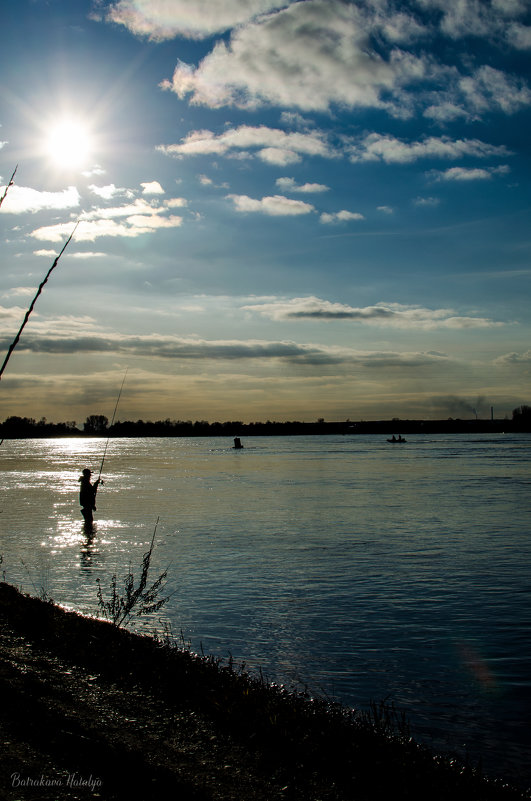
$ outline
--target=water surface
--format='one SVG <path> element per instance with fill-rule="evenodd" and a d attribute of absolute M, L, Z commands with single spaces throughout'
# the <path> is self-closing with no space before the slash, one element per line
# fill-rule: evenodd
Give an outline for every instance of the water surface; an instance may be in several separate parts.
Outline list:
<path fill-rule="evenodd" d="M 100 439 L 5 440 L 0 450 L 3 481 L 0 498 L 1 552 L 6 579 L 33 594 L 43 594 L 88 613 L 97 611 L 96 578 L 107 588 L 112 573 L 122 576 L 131 565 L 137 572 L 158 520 L 153 577 L 168 566 L 172 597 L 162 612 L 177 636 L 181 630 L 192 647 L 262 668 L 270 680 L 302 684 L 357 708 L 385 698 L 407 713 L 416 736 L 436 748 L 482 756 L 486 771 L 525 783 L 530 783 L 528 722 L 531 710 L 530 596 L 531 442 L 530 435 L 415 435 L 404 445 L 389 445 L 382 436 L 244 437 L 244 449 L 234 450 L 231 439 L 216 438 L 111 440 L 108 446 L 93 538 L 84 536 L 77 497 L 78 477 L 85 466 L 98 473 L 106 442 Z M 147 627 L 161 630 L 160 613 Z"/>

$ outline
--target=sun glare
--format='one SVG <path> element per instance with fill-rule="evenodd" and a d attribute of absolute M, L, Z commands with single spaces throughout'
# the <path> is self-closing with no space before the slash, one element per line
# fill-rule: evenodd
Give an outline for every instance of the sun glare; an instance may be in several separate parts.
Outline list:
<path fill-rule="evenodd" d="M 81 167 L 87 162 L 91 152 L 91 137 L 88 127 L 79 121 L 71 119 L 64 119 L 52 126 L 48 135 L 45 148 L 48 156 L 55 165 L 67 169 Z"/>

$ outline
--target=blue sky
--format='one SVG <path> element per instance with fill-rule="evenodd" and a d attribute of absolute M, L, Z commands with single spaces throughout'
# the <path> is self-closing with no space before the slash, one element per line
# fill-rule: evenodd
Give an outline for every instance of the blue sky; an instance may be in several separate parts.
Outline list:
<path fill-rule="evenodd" d="M 39 284 L 78 220 L 76 233 L 43 292 L 0 384 L 0 418 L 15 414 L 82 423 L 88 414 L 111 414 L 123 376 L 128 371 L 118 417 L 124 419 L 286 420 L 473 417 L 510 415 L 515 406 L 530 402 L 530 238 L 531 4 L 526 0 L 431 0 L 343 2 L 339 0 L 118 0 L 19 0 L 2 8 L 0 115 L 0 181 L 5 185 L 17 163 L 17 173 L 0 211 L 3 256 L 0 283 L 3 352 L 8 347 Z"/>

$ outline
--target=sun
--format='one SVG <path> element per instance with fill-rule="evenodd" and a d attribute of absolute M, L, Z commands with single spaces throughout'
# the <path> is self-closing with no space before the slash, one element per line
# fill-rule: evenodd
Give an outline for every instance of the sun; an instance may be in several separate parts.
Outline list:
<path fill-rule="evenodd" d="M 91 155 L 92 147 L 92 137 L 88 125 L 80 120 L 72 118 L 64 118 L 52 124 L 46 137 L 45 150 L 48 158 L 53 162 L 56 167 L 67 169 L 81 168 L 87 163 Z"/>

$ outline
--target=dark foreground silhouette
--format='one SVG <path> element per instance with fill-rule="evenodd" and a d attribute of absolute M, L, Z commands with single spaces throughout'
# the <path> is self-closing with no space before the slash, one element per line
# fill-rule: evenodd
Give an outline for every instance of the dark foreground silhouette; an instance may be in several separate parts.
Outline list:
<path fill-rule="evenodd" d="M 516 801 L 527 796 L 499 782 L 489 782 L 473 770 L 433 755 L 404 736 L 391 736 L 382 720 L 364 721 L 336 705 L 287 692 L 218 662 L 118 628 L 109 623 L 67 612 L 47 602 L 25 596 L 9 585 L 0 583 L 0 687 L 2 702 L 0 717 L 4 746 L 0 769 L 0 797 L 10 800 L 33 799 L 44 801 L 101 797 L 107 801 L 156 798 L 238 801 L 318 801 L 379 801 L 383 799 L 418 801 Z"/>

